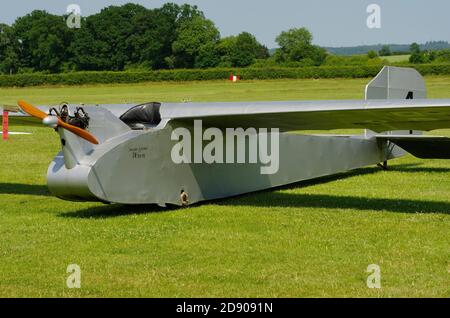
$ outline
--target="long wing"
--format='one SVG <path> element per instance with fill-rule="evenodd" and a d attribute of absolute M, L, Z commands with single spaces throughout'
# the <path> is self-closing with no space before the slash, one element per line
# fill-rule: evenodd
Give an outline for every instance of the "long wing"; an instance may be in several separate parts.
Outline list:
<path fill-rule="evenodd" d="M 379 132 L 395 130 L 422 130 L 426 131 L 444 128 L 450 128 L 450 99 L 432 100 L 425 99 L 421 100 L 376 100 L 360 101 L 356 100 L 328 101 L 272 102 L 238 103 L 209 103 L 187 104 L 163 104 L 161 108 L 161 118 L 185 124 L 192 124 L 192 120 L 201 119 L 204 126 L 223 128 L 243 127 L 266 128 L 278 128 L 282 131 L 305 130 L 319 130 L 364 128 Z"/>
<path fill-rule="evenodd" d="M 243 127 L 268 128 L 278 128 L 282 131 L 305 130 L 319 130 L 364 128 L 379 132 L 395 130 L 422 130 L 426 131 L 444 128 L 450 128 L 450 99 L 434 99 L 402 100 L 359 100 L 264 102 L 220 103 L 163 103 L 160 110 L 162 119 L 178 122 L 181 124 L 190 125 L 194 119 L 201 119 L 204 126 L 223 128 Z M 97 105 L 111 111 L 115 116 L 119 117 L 136 104 L 110 104 L 106 105 Z M 49 106 L 40 106 L 41 111 L 48 111 Z M 13 115 L 24 116 L 20 112 Z"/>

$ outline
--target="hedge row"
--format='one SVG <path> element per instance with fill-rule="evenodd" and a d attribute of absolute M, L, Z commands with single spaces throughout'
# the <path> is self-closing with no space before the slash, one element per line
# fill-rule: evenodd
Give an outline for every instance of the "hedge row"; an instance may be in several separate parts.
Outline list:
<path fill-rule="evenodd" d="M 19 87 L 45 85 L 72 85 L 95 84 L 126 83 L 132 83 L 164 81 L 186 81 L 209 80 L 221 80 L 226 79 L 232 74 L 236 74 L 247 80 L 256 79 L 274 79 L 287 78 L 291 79 L 314 78 L 365 78 L 375 76 L 383 66 L 337 66 L 335 67 L 313 67 L 291 68 L 256 68 L 234 69 L 210 69 L 204 70 L 194 69 L 150 71 L 146 72 L 80 72 L 57 74 L 34 74 L 0 75 L 0 87 Z M 438 65 L 428 64 L 430 65 L 418 65 L 410 66 L 416 68 L 422 75 L 450 75 L 450 64 Z"/>

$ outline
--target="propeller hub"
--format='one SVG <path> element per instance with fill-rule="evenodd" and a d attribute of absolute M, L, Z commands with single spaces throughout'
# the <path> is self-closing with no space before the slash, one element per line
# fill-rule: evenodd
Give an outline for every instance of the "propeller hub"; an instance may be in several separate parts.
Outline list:
<path fill-rule="evenodd" d="M 43 124 L 49 127 L 53 128 L 57 128 L 58 124 L 58 117 L 54 116 L 48 116 L 44 118 L 42 122 L 43 122 Z"/>

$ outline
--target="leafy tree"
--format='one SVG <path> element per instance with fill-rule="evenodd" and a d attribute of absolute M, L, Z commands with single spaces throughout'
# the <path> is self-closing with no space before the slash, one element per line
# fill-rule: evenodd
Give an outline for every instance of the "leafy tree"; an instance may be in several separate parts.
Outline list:
<path fill-rule="evenodd" d="M 268 49 L 257 41 L 253 35 L 247 32 L 243 32 L 237 36 L 231 36 L 221 40 L 218 46 L 222 60 L 222 65 L 236 67 L 245 67 L 254 63 L 256 59 L 267 59 L 269 55 Z"/>
<path fill-rule="evenodd" d="M 419 54 L 421 52 L 420 45 L 415 42 L 411 44 L 410 49 L 411 54 L 415 54 L 413 53 Z"/>
<path fill-rule="evenodd" d="M 416 52 L 412 53 L 409 59 L 409 62 L 415 64 L 429 63 L 435 60 L 438 56 L 439 55 L 435 52 L 431 51 L 423 51 L 419 52 Z"/>
<path fill-rule="evenodd" d="M 379 56 L 390 56 L 392 54 L 391 51 L 390 46 L 386 45 L 384 45 L 379 52 Z"/>
<path fill-rule="evenodd" d="M 13 29 L 9 26 L 5 24 L 0 24 L 0 72 L 5 73 L 16 73 L 19 67 L 18 50 L 19 43 L 15 37 Z"/>
<path fill-rule="evenodd" d="M 327 51 L 323 48 L 318 46 L 314 46 L 313 49 L 313 55 L 309 58 L 313 60 L 315 65 L 318 66 L 322 65 L 325 61 L 328 55 Z"/>
<path fill-rule="evenodd" d="M 227 36 L 229 37 L 222 38 L 219 42 L 217 46 L 221 59 L 220 66 L 225 67 L 232 67 L 232 59 L 231 57 L 235 49 L 236 43 L 236 36 Z"/>
<path fill-rule="evenodd" d="M 450 49 L 446 49 L 444 50 L 436 51 L 435 53 L 435 57 L 434 62 L 439 63 L 449 63 L 450 61 Z"/>
<path fill-rule="evenodd" d="M 373 59 L 378 57 L 378 53 L 374 50 L 370 50 L 367 54 L 367 55 L 369 59 Z"/>
<path fill-rule="evenodd" d="M 291 30 L 282 32 L 276 39 L 276 42 L 279 44 L 280 48 L 281 57 L 285 60 L 296 61 L 306 58 L 310 57 L 313 49 L 312 40 L 313 38 L 311 33 L 305 28 L 298 29 L 291 29 Z"/>
<path fill-rule="evenodd" d="M 0 25 L 0 72 L 46 71 L 55 72 L 78 70 L 109 70 L 114 71 L 170 68 L 213 67 L 220 65 L 243 67 L 253 64 L 257 60 L 267 59 L 269 55 L 267 48 L 259 43 L 251 33 L 244 32 L 236 36 L 220 40 L 220 34 L 213 22 L 207 19 L 197 6 L 168 3 L 157 9 L 148 9 L 140 5 L 129 3 L 122 6 L 110 6 L 93 15 L 82 18 L 82 29 L 69 29 L 66 24 L 66 17 L 53 15 L 43 11 L 36 11 L 16 20 L 12 27 Z M 327 55 L 322 49 L 312 46 L 310 54 L 323 57 Z M 313 59 L 308 57 L 308 62 Z"/>
<path fill-rule="evenodd" d="M 211 48 L 211 44 L 216 44 L 220 38 L 220 33 L 212 21 L 200 16 L 195 16 L 190 19 L 183 20 L 180 24 L 177 30 L 177 37 L 175 41 L 172 45 L 173 52 L 175 59 L 175 64 L 179 67 L 190 68 L 194 66 L 197 58 L 201 50 L 207 50 L 202 46 L 207 46 Z"/>
<path fill-rule="evenodd" d="M 415 64 L 421 64 L 426 62 L 425 55 L 422 51 L 421 53 L 415 53 L 411 54 L 410 59 L 409 57 L 409 62 Z"/>
<path fill-rule="evenodd" d="M 269 57 L 268 49 L 264 46 L 259 43 L 253 35 L 247 32 L 243 32 L 236 37 L 235 46 L 232 53 L 231 59 L 233 66 L 240 67 L 245 67 L 250 65 L 254 63 L 255 59 L 263 59 Z"/>
<path fill-rule="evenodd" d="M 199 10 L 197 6 L 193 6 L 186 4 L 179 6 L 175 4 L 168 4 L 173 6 L 174 10 L 174 12 L 177 11 L 177 17 L 176 22 L 178 26 L 180 26 L 186 22 L 192 21 L 196 18 L 206 19 L 205 18 L 204 13 L 200 10 Z"/>
<path fill-rule="evenodd" d="M 111 6 L 104 9 L 98 14 L 87 17 L 83 23 L 84 27 L 76 32 L 75 40 L 70 49 L 73 56 L 72 60 L 78 70 L 114 70 L 151 68 L 155 69 L 180 67 L 193 67 L 202 45 L 208 43 L 208 32 L 212 31 L 215 34 L 211 37 L 218 37 L 218 32 L 210 21 L 205 19 L 203 14 L 196 6 L 184 5 L 180 6 L 172 3 L 168 3 L 157 9 L 151 10 L 137 4 L 127 4 L 123 6 Z M 202 49 L 203 55 L 210 46 Z M 189 42 L 197 37 L 196 42 Z"/>
<path fill-rule="evenodd" d="M 421 50 L 419 44 L 415 43 L 412 43 L 410 47 L 411 57 L 410 55 L 409 61 L 410 63 L 417 64 L 425 63 L 426 60 L 425 55 Z"/>
<path fill-rule="evenodd" d="M 73 37 L 73 30 L 68 28 L 63 17 L 50 14 L 44 11 L 37 10 L 25 16 L 17 19 L 13 25 L 14 32 L 19 44 L 19 58 L 21 62 L 21 66 L 32 68 L 39 71 L 47 71 L 56 72 L 60 71 L 63 64 L 68 58 L 68 52 L 67 48 L 70 44 Z"/>
<path fill-rule="evenodd" d="M 77 65 L 77 69 L 84 70 L 123 70 L 127 63 L 138 61 L 140 57 L 136 57 L 134 50 L 139 49 L 141 44 L 143 47 L 148 41 L 133 36 L 136 29 L 134 23 L 137 16 L 141 18 L 147 13 L 147 9 L 142 6 L 134 4 L 127 4 L 121 7 L 115 6 L 111 6 L 104 9 L 99 13 L 86 18 L 81 29 L 76 30 L 75 38 L 70 49 L 73 55 L 73 62 Z"/>
<path fill-rule="evenodd" d="M 174 31 L 176 20 L 159 8 L 155 10 L 147 10 L 140 13 L 135 16 L 132 21 L 133 27 L 132 34 L 126 39 L 126 49 L 129 53 L 129 59 L 128 63 L 135 63 L 149 66 L 151 68 L 167 68 L 165 57 L 171 55 L 171 45 L 175 38 L 175 31 Z"/>
<path fill-rule="evenodd" d="M 203 12 L 199 10 L 197 6 L 193 6 L 186 4 L 180 6 L 176 4 L 172 3 L 165 3 L 160 9 L 156 9 L 164 16 L 170 28 L 166 30 L 165 29 L 163 38 L 164 40 L 164 45 L 161 54 L 163 57 L 164 63 L 160 66 L 163 68 L 175 68 L 177 59 L 173 54 L 172 47 L 177 38 L 177 31 L 181 24 L 186 23 L 194 18 L 194 17 L 205 18 Z"/>
<path fill-rule="evenodd" d="M 209 43 L 201 46 L 198 55 L 195 60 L 195 67 L 198 68 L 210 68 L 218 66 L 220 64 L 221 60 L 220 52 L 216 43 L 211 42 Z"/>
<path fill-rule="evenodd" d="M 276 39 L 276 40 L 280 47 L 275 53 L 275 57 L 278 62 L 293 62 L 300 61 L 304 59 L 310 59 L 314 61 L 317 66 L 323 63 L 327 55 L 326 50 L 312 44 L 313 37 L 310 31 L 305 28 L 300 28 L 298 29 L 292 29 L 282 32 Z"/>

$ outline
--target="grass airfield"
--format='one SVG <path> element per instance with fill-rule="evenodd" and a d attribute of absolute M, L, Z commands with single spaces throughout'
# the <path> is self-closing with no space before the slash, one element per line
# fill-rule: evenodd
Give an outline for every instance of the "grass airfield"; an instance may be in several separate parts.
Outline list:
<path fill-rule="evenodd" d="M 347 173 L 244 196 L 201 204 L 185 209 L 164 209 L 152 206 L 129 207 L 125 206 L 66 202 L 50 196 L 45 184 L 47 166 L 59 149 L 59 141 L 54 131 L 38 126 L 25 126 L 13 121 L 11 131 L 33 132 L 27 136 L 11 136 L 9 141 L 0 141 L 0 297 L 335 297 L 450 297 L 450 160 L 420 160 L 410 156 L 390 161 L 390 171 L 369 167 Z M 367 79 L 296 80 L 224 82 L 160 83 L 67 87 L 0 88 L 1 103 L 13 103 L 22 98 L 36 104 L 57 104 L 62 101 L 92 103 L 109 103 L 159 101 L 227 101 L 325 99 L 361 99 Z M 430 98 L 450 98 L 450 77 L 426 77 Z M 377 263 L 381 268 L 382 289 L 368 289 L 366 267 Z M 81 268 L 81 289 L 67 289 L 68 264 L 78 264 Z M 432 133 L 450 136 L 450 130 Z"/>

